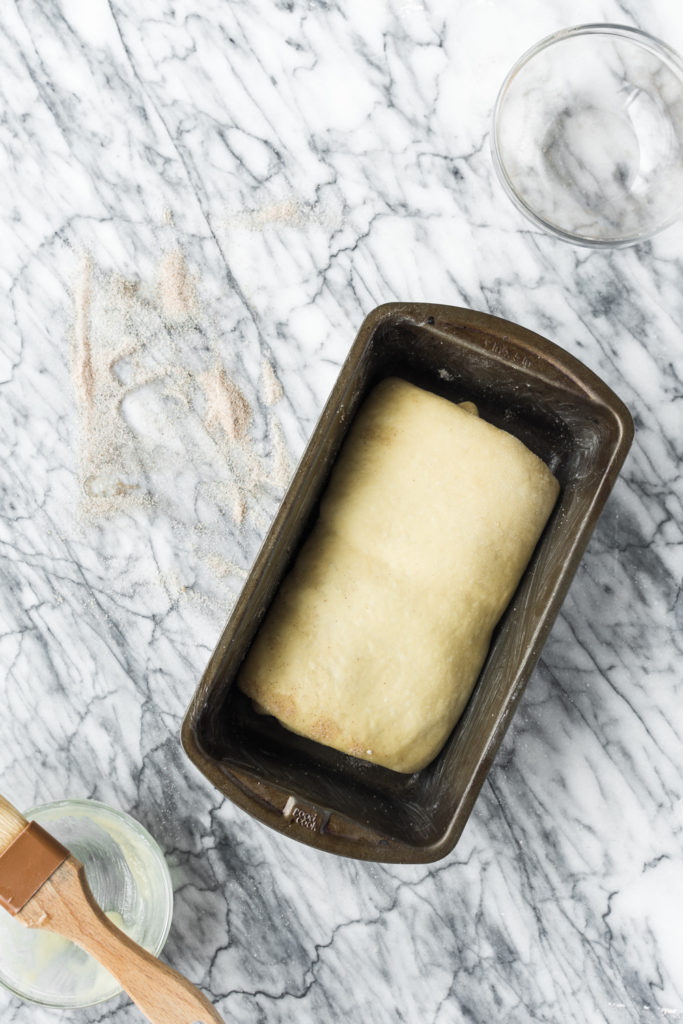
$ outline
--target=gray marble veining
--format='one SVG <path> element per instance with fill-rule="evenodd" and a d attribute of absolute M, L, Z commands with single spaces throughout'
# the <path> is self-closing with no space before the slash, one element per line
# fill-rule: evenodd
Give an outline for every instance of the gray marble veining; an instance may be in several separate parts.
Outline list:
<path fill-rule="evenodd" d="M 10 0 L 0 9 L 1 166 L 0 537 L 1 790 L 21 807 L 69 796 L 90 796 L 127 810 L 149 828 L 167 854 L 176 889 L 175 918 L 165 957 L 210 993 L 228 1020 L 431 1024 L 683 1020 L 683 799 L 682 636 L 683 242 L 680 225 L 635 248 L 608 253 L 576 249 L 530 228 L 496 182 L 489 151 L 489 118 L 500 80 L 525 48 L 555 28 L 600 18 L 639 25 L 683 50 L 683 14 L 666 0 L 626 3 L 381 0 L 340 4 L 318 0 L 175 0 Z M 478 308 L 516 321 L 560 343 L 601 375 L 632 409 L 637 439 L 460 843 L 444 862 L 411 869 L 336 860 L 280 838 L 223 801 L 189 764 L 178 744 L 181 717 L 363 315 L 383 300 L 428 300 Z M 138 503 L 122 494 L 83 516 L 84 412 L 73 383 L 81 261 L 90 253 L 99 292 L 115 285 L 157 317 L 160 264 L 180 248 L 196 288 L 197 309 L 136 335 L 124 304 L 113 309 L 98 343 L 132 351 L 109 364 L 124 398 L 112 413 L 118 437 L 108 476 L 137 467 Z M 202 420 L 202 381 L 219 365 L 254 410 L 243 449 L 244 509 L 218 487 L 233 472 L 218 425 Z M 56 1015 L 0 994 L 2 1024 L 48 1024 Z M 130 1024 L 139 1016 L 122 997 L 69 1019 Z M 282 398 L 266 386 L 267 365 L 282 386 Z"/>

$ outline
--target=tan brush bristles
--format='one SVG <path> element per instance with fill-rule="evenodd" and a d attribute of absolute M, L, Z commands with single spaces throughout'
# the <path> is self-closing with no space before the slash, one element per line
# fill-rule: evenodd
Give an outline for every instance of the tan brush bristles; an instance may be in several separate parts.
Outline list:
<path fill-rule="evenodd" d="M 7 801 L 0 794 L 0 855 L 12 843 L 28 824 L 27 820 Z"/>

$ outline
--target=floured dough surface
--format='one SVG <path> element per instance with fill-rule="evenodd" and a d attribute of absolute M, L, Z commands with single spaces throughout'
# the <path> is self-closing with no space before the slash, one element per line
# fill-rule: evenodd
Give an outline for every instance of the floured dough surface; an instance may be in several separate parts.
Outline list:
<path fill-rule="evenodd" d="M 387 378 L 372 391 L 356 417 L 339 456 L 322 501 L 319 519 L 284 581 L 256 637 L 237 679 L 242 690 L 290 729 L 339 750 L 401 772 L 414 772 L 429 763 L 441 748 L 467 702 L 489 648 L 492 630 L 511 598 L 555 502 L 560 487 L 548 468 L 516 438 L 473 415 L 473 406 L 461 407 L 397 378 Z"/>

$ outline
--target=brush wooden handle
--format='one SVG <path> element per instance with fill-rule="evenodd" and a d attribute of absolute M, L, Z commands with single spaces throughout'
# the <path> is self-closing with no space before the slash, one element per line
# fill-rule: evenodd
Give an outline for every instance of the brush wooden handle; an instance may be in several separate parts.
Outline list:
<path fill-rule="evenodd" d="M 16 917 L 29 927 L 48 930 L 69 939 L 84 949 L 113 975 L 152 1024 L 224 1024 L 223 1019 L 200 991 L 181 975 L 160 961 L 133 941 L 107 918 L 92 896 L 82 864 L 71 855 L 39 889 Z"/>

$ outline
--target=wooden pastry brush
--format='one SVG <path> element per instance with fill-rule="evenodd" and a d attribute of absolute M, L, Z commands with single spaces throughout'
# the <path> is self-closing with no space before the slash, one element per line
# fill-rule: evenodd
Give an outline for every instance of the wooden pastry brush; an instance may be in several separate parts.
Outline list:
<path fill-rule="evenodd" d="M 28 821 L 0 795 L 0 904 L 27 927 L 53 932 L 79 945 L 109 971 L 153 1024 L 224 1024 L 223 1019 L 204 996 L 190 982 L 135 943 L 105 916 L 91 893 L 82 864 L 37 823 Z"/>

